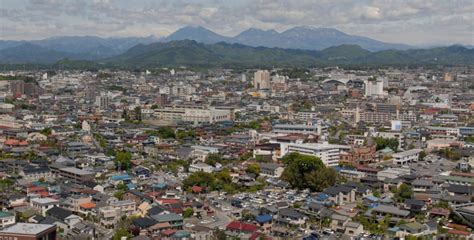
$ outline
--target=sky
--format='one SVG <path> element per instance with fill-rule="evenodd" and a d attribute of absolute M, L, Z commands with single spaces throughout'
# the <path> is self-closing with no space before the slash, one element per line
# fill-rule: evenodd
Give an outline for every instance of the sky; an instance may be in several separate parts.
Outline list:
<path fill-rule="evenodd" d="M 265 0 L 0 0 L 0 40 L 23 40 L 40 39 L 56 36 L 99 36 L 104 37 L 151 36 L 163 37 L 184 26 L 202 26 L 222 35 L 233 36 L 251 27 L 267 30 L 272 29 L 283 31 L 296 26 L 306 26 L 335 28 L 349 34 L 366 36 L 382 41 L 415 45 L 465 44 L 474 45 L 474 0 Z"/>

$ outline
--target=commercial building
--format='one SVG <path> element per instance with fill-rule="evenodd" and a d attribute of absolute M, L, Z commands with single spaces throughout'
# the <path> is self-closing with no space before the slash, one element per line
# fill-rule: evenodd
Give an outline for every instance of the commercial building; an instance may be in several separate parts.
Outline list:
<path fill-rule="evenodd" d="M 296 152 L 301 154 L 315 156 L 320 158 L 323 163 L 327 166 L 333 167 L 338 165 L 341 158 L 341 155 L 343 152 L 351 149 L 351 147 L 346 145 L 340 145 L 324 143 L 305 143 L 301 144 L 288 144 L 284 150 L 282 148 L 282 152 L 289 153 Z"/>
<path fill-rule="evenodd" d="M 410 150 L 398 153 L 396 153 L 392 155 L 393 159 L 393 162 L 397 164 L 398 165 L 405 165 L 409 163 L 414 162 L 418 160 L 419 154 L 419 153 L 423 151 L 420 149 L 412 149 Z"/>
<path fill-rule="evenodd" d="M 365 97 L 379 98 L 383 98 L 384 97 L 383 86 L 383 81 L 379 79 L 369 79 L 365 81 Z"/>
<path fill-rule="evenodd" d="M 16 224 L 8 227 L 0 231 L 0 239 L 7 240 L 56 240 L 56 226 L 51 224 L 44 224 L 22 223 L 16 223 Z"/>
<path fill-rule="evenodd" d="M 73 181 L 77 183 L 83 183 L 92 181 L 95 177 L 95 173 L 73 167 L 69 167 L 55 168 L 52 167 L 53 172 L 57 175 L 62 177 Z"/>
<path fill-rule="evenodd" d="M 232 119 L 232 115 L 230 110 L 224 109 L 217 109 L 212 107 L 208 108 L 200 106 L 173 106 L 171 107 L 167 107 L 160 109 L 155 109 L 154 114 L 153 114 L 156 119 L 168 122 L 176 122 L 183 121 L 187 122 L 204 123 L 213 123 L 217 122 L 228 121 Z"/>
<path fill-rule="evenodd" d="M 273 126 L 273 132 L 279 134 L 316 134 L 321 135 L 322 131 L 328 129 L 320 124 L 277 124 Z"/>
<path fill-rule="evenodd" d="M 254 73 L 254 85 L 255 89 L 259 90 L 262 89 L 270 89 L 270 72 L 267 70 L 260 70 Z"/>

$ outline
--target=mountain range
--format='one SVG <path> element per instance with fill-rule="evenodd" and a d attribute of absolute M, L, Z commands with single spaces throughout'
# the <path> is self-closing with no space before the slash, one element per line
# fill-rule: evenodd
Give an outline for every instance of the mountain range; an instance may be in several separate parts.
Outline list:
<path fill-rule="evenodd" d="M 159 42 L 146 45 L 140 44 L 130 49 L 123 54 L 101 61 L 100 63 L 114 66 L 144 68 L 153 67 L 172 67 L 176 66 L 199 67 L 237 68 L 282 67 L 306 67 L 340 65 L 375 66 L 444 65 L 455 65 L 474 64 L 474 49 L 470 49 L 460 46 L 455 46 L 426 49 L 388 50 L 373 52 L 364 49 L 357 45 L 342 45 L 319 50 L 286 49 L 280 48 L 254 47 L 238 44 L 233 44 L 221 42 L 212 44 L 206 44 L 191 40 L 179 40 L 181 41 Z"/>
<path fill-rule="evenodd" d="M 355 35 L 350 35 L 333 28 L 319 28 L 303 26 L 295 27 L 287 30 L 280 33 L 274 30 L 263 30 L 251 28 L 242 32 L 234 37 L 228 37 L 220 35 L 200 26 L 195 27 L 187 26 L 179 30 L 166 37 L 159 40 L 164 42 L 176 40 L 193 40 L 204 43 L 215 43 L 219 42 L 236 43 L 256 47 L 260 46 L 267 47 L 274 47 L 292 49 L 319 50 L 334 46 L 350 44 L 359 46 L 370 51 L 377 51 L 391 49 L 397 49 L 401 50 L 413 48 L 407 45 L 383 42 L 369 38 Z"/>
<path fill-rule="evenodd" d="M 425 49 L 413 49 L 409 45 L 386 43 L 365 37 L 350 35 L 337 30 L 328 28 L 296 27 L 280 33 L 273 30 L 248 29 L 233 37 L 228 37 L 220 35 L 202 27 L 184 27 L 166 37 L 159 39 L 153 36 L 146 37 L 104 38 L 91 36 L 75 37 L 55 37 L 41 40 L 23 41 L 0 41 L 0 64 L 51 64 L 59 62 L 71 66 L 80 62 L 79 66 L 95 66 L 99 63 L 114 66 L 168 66 L 176 65 L 225 67 L 254 66 L 264 65 L 269 66 L 313 66 L 317 64 L 380 64 L 390 65 L 457 64 L 472 64 L 474 60 L 471 49 L 462 46 L 440 47 Z"/>
<path fill-rule="evenodd" d="M 154 36 L 144 37 L 108 38 L 103 38 L 92 36 L 68 36 L 66 37 L 54 37 L 41 40 L 23 41 L 0 40 L 0 62 L 7 63 L 51 63 L 66 58 L 80 60 L 94 60 L 106 58 L 118 55 L 123 53 L 132 47 L 138 44 L 150 44 L 159 40 Z"/>

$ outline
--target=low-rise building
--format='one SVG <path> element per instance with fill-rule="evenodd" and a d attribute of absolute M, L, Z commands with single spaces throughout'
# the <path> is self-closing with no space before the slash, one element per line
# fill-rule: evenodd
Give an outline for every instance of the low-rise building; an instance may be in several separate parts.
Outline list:
<path fill-rule="evenodd" d="M 393 162 L 398 165 L 406 165 L 413 162 L 418 161 L 419 155 L 422 150 L 420 149 L 412 149 L 410 150 L 398 153 L 396 153 L 392 155 L 393 159 Z"/>

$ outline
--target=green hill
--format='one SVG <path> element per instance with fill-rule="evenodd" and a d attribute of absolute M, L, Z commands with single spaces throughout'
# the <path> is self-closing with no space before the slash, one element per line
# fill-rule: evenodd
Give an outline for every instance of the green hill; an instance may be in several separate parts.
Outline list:
<path fill-rule="evenodd" d="M 433 65 L 437 64 L 446 65 L 472 65 L 474 61 L 474 50 L 458 46 L 445 47 L 428 49 L 406 50 L 388 50 L 377 52 L 370 52 L 356 45 L 344 45 L 328 48 L 320 51 L 257 47 L 252 47 L 239 44 L 218 43 L 214 44 L 205 44 L 190 40 L 183 40 L 164 43 L 155 43 L 147 45 L 137 45 L 121 55 L 104 60 L 103 63 L 114 66 L 139 68 L 146 67 L 171 67 L 175 66 L 200 67 L 241 68 L 266 67 L 308 67 L 332 65 Z"/>

